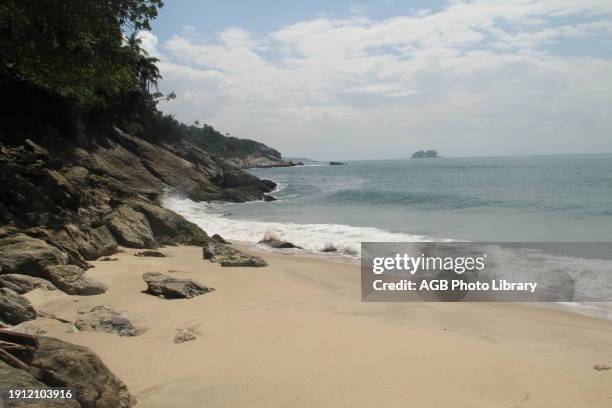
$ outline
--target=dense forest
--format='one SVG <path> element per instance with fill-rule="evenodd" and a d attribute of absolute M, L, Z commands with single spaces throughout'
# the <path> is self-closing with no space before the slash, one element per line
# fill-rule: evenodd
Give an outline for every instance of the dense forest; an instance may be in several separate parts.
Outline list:
<path fill-rule="evenodd" d="M 241 157 L 255 150 L 266 150 L 266 154 L 280 157 L 280 153 L 257 142 L 225 136 L 211 126 L 183 125 L 173 117 L 158 110 L 157 105 L 160 101 L 175 98 L 174 92 L 164 95 L 158 91 L 158 82 L 162 79 L 157 65 L 158 61 L 143 49 L 138 34 L 138 30 L 147 30 L 163 4 L 162 0 L 65 0 L 60 2 L 53 0 L 4 0 L 0 5 L 0 91 L 6 104 L 0 115 L 3 125 L 0 131 L 0 140 L 15 142 L 54 135 L 71 139 L 74 143 L 86 144 L 99 133 L 116 126 L 133 135 L 155 143 L 173 143 L 185 138 L 202 148 L 223 157 Z"/>

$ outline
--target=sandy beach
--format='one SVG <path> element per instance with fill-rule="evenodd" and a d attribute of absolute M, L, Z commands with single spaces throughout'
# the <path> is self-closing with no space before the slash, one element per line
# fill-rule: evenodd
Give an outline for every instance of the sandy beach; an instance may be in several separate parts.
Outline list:
<path fill-rule="evenodd" d="M 111 262 L 96 261 L 87 274 L 109 285 L 108 293 L 88 297 L 67 295 L 59 291 L 36 290 L 26 295 L 38 309 L 74 322 L 78 311 L 107 303 L 125 311 L 130 320 L 145 332 L 137 337 L 121 337 L 99 332 L 70 332 L 69 325 L 46 317 L 33 322 L 48 331 L 48 335 L 92 348 L 138 399 L 138 407 L 414 407 L 491 408 L 612 407 L 612 371 L 595 371 L 595 364 L 612 365 L 612 324 L 607 321 L 533 306 L 502 304 L 360 303 L 359 267 L 312 257 L 246 250 L 263 257 L 270 265 L 264 268 L 225 268 L 202 259 L 199 247 L 162 247 L 165 258 L 134 257 L 136 250 L 126 249 Z M 165 300 L 141 292 L 147 287 L 141 275 L 152 270 L 181 278 L 192 278 L 216 289 L 213 293 L 185 300 Z M 196 340 L 175 345 L 173 339 L 178 328 L 188 328 L 201 333 Z"/>

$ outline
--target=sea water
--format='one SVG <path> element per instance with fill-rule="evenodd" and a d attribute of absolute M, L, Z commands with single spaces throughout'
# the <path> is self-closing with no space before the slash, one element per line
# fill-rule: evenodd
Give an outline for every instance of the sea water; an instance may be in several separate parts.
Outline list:
<path fill-rule="evenodd" d="M 261 178 L 273 180 L 279 187 L 271 194 L 279 200 L 273 202 L 225 203 L 196 203 L 172 192 L 165 199 L 165 206 L 178 212 L 199 225 L 210 234 L 218 233 L 228 239 L 255 243 L 269 233 L 302 247 L 307 251 L 317 253 L 327 245 L 335 246 L 342 253 L 358 259 L 361 241 L 402 242 L 451 240 L 501 242 L 612 242 L 612 154 L 550 156 L 416 159 L 373 161 L 350 161 L 346 166 L 312 165 L 286 168 L 254 169 L 249 171 Z M 551 265 L 562 264 L 583 272 L 584 266 L 579 258 L 571 262 L 549 261 Z M 602 282 L 591 281 L 586 287 L 596 287 Z"/>

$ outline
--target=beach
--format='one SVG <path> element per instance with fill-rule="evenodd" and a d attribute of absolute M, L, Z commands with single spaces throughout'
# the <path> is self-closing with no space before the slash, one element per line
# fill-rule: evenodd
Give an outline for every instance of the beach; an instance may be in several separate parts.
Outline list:
<path fill-rule="evenodd" d="M 122 337 L 100 332 L 73 331 L 68 324 L 43 316 L 32 322 L 55 337 L 91 348 L 119 378 L 125 382 L 140 407 L 373 407 L 590 407 L 612 406 L 612 371 L 595 371 L 594 365 L 612 365 L 612 324 L 608 321 L 531 305 L 483 303 L 361 303 L 359 266 L 312 256 L 263 251 L 241 244 L 233 244 L 238 248 L 264 258 L 270 265 L 262 268 L 226 268 L 202 259 L 202 248 L 191 246 L 163 247 L 165 258 L 135 257 L 137 250 L 124 248 L 115 261 L 95 261 L 87 274 L 109 286 L 106 293 L 93 296 L 70 296 L 60 291 L 35 290 L 27 294 L 36 309 L 73 322 L 80 311 L 107 304 L 125 311 L 129 319 L 144 332 L 136 337 Z M 216 290 L 191 299 L 165 300 L 142 292 L 147 288 L 141 276 L 146 272 L 159 272 L 179 278 L 191 278 Z M 176 345 L 173 339 L 179 327 L 199 334 L 197 339 Z"/>

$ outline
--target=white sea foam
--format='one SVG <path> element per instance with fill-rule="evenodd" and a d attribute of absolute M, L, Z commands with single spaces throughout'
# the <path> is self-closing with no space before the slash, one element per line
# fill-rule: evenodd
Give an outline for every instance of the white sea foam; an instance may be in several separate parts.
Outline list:
<path fill-rule="evenodd" d="M 256 244 L 266 235 L 272 235 L 280 239 L 289 241 L 301 247 L 306 251 L 324 255 L 321 251 L 327 244 L 338 248 L 337 256 L 346 256 L 358 262 L 361 254 L 361 242 L 415 242 L 432 241 L 432 237 L 402 233 L 396 233 L 377 228 L 334 224 L 305 224 L 258 221 L 231 217 L 223 213 L 224 203 L 198 203 L 176 194 L 167 194 L 162 202 L 164 206 L 180 214 L 190 221 L 198 225 L 210 234 L 219 234 L 226 239 Z M 505 266 L 504 270 L 507 278 L 520 278 L 512 274 L 521 275 L 520 271 L 533 270 L 533 263 L 540 258 L 537 264 L 544 270 L 566 270 L 577 282 L 577 291 L 584 293 L 611 292 L 610 283 L 599 281 L 598 277 L 604 276 L 609 269 L 609 263 L 605 265 L 598 261 L 576 258 L 554 257 L 539 255 L 517 257 L 515 252 L 497 248 L 497 255 Z M 612 320 L 612 303 L 601 302 L 595 303 L 557 302 L 548 305 L 575 313 Z M 276 191 L 283 191 L 288 186 L 279 184 Z M 260 249 L 274 251 L 269 246 L 260 246 Z"/>
<path fill-rule="evenodd" d="M 361 242 L 414 242 L 431 241 L 429 237 L 404 233 L 395 233 L 372 227 L 356 227 L 348 225 L 332 224 L 307 224 L 272 222 L 268 222 L 235 218 L 223 215 L 223 204 L 197 203 L 187 198 L 176 195 L 167 195 L 162 202 L 164 206 L 178 213 L 202 228 L 210 234 L 218 234 L 227 239 L 252 243 L 256 243 L 262 239 L 266 233 L 273 234 L 280 239 L 289 241 L 307 251 L 318 252 L 328 244 L 332 245 L 337 248 L 339 253 L 347 254 L 356 258 L 360 257 Z"/>

